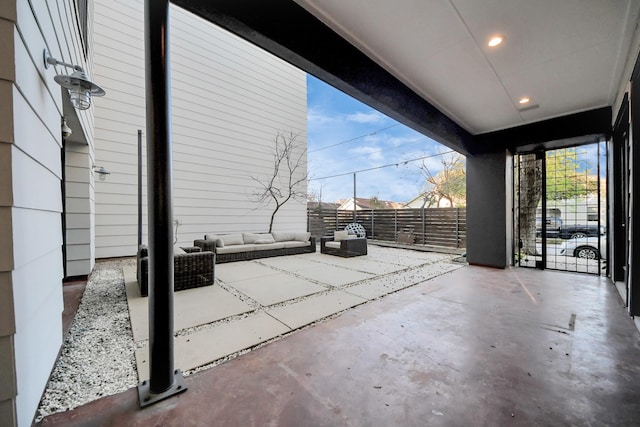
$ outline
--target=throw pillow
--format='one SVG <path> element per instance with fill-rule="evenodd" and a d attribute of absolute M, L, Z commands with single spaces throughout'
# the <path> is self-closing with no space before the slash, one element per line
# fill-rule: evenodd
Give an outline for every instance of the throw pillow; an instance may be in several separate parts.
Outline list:
<path fill-rule="evenodd" d="M 348 239 L 348 232 L 343 230 L 339 231 L 334 231 L 334 241 L 338 241 L 346 239 Z"/>
<path fill-rule="evenodd" d="M 271 234 L 267 233 L 242 233 L 244 244 L 248 244 L 257 243 L 258 240 L 273 240 L 273 238 Z"/>
<path fill-rule="evenodd" d="M 295 238 L 295 233 L 293 232 L 272 232 L 271 234 L 276 242 L 289 241 L 293 241 L 297 238 Z"/>
<path fill-rule="evenodd" d="M 304 242 L 308 242 L 311 234 L 310 232 L 299 232 L 295 233 L 295 240 L 298 241 Z"/>
<path fill-rule="evenodd" d="M 218 247 L 224 247 L 224 243 L 220 236 L 216 235 L 205 235 L 205 240 L 215 241 L 215 246 Z"/>
<path fill-rule="evenodd" d="M 240 245 L 244 244 L 243 238 L 242 234 L 238 233 L 239 234 L 232 234 L 220 236 L 225 246 L 236 245 Z"/>

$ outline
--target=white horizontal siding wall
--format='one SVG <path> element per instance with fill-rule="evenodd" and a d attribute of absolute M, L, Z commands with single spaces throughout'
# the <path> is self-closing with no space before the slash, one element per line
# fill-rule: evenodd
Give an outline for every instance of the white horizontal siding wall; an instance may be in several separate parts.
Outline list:
<path fill-rule="evenodd" d="M 0 2 L 0 44 L 4 47 L 0 67 L 0 112 L 2 116 L 0 134 L 0 362 L 0 426 L 30 426 L 62 342 L 62 241 L 61 140 L 60 119 L 64 112 L 62 88 L 53 81 L 54 74 L 65 72 L 59 67 L 44 68 L 42 52 L 46 47 L 57 59 L 86 66 L 76 25 L 74 2 L 63 0 L 8 0 Z M 75 117 L 79 134 L 92 135 L 92 118 L 90 110 Z"/>
<path fill-rule="evenodd" d="M 66 277 L 85 276 L 92 271 L 95 261 L 94 230 L 94 194 L 92 164 L 93 148 L 89 145 L 67 141 L 65 148 L 65 174 L 66 246 Z"/>
<path fill-rule="evenodd" d="M 304 72 L 219 28 L 172 5 L 170 35 L 172 98 L 173 185 L 174 217 L 179 220 L 178 243 L 188 246 L 208 232 L 267 231 L 273 206 L 259 208 L 251 197 L 257 185 L 250 176 L 267 176 L 273 169 L 272 149 L 277 130 L 299 132 L 299 140 L 306 149 L 306 81 Z M 96 182 L 96 257 L 135 255 L 137 240 L 137 129 L 145 130 L 143 2 L 139 0 L 97 0 L 95 24 L 96 59 L 96 77 L 108 92 L 108 96 L 96 101 L 96 163 L 112 172 L 105 182 Z M 276 217 L 275 230 L 306 230 L 306 200 L 287 203 Z M 143 138 L 143 242 L 147 243 L 146 168 L 146 134 Z M 306 174 L 306 157 L 300 174 Z M 306 193 L 306 181 L 301 190 Z"/>

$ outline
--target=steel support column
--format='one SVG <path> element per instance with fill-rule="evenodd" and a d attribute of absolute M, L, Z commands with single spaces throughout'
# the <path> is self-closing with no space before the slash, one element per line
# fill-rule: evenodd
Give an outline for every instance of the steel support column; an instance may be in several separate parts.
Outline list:
<path fill-rule="evenodd" d="M 138 239 L 137 243 L 139 249 L 142 244 L 142 130 L 138 130 L 138 195 L 137 193 L 138 198 L 137 203 L 138 201 Z"/>
<path fill-rule="evenodd" d="M 547 193 L 546 189 L 547 185 L 546 166 L 546 151 L 536 152 L 536 161 L 540 160 L 542 172 L 541 173 L 541 207 L 542 211 L 541 228 L 541 234 L 542 244 L 541 249 L 542 261 L 536 263 L 536 268 L 541 269 L 546 269 L 547 259 Z"/>
<path fill-rule="evenodd" d="M 172 160 L 170 106 L 169 39 L 169 0 L 145 0 L 145 53 L 146 87 L 147 163 L 149 267 L 149 324 L 150 380 L 139 384 L 138 389 L 141 408 L 173 395 L 186 390 L 181 372 L 174 369 L 173 326 L 173 281 L 174 277 L 172 211 Z"/>
<path fill-rule="evenodd" d="M 353 176 L 353 187 L 354 191 L 353 196 L 353 205 L 354 203 L 353 212 L 353 223 L 356 223 L 357 216 L 356 209 L 357 211 L 356 198 L 356 173 L 354 173 Z"/>

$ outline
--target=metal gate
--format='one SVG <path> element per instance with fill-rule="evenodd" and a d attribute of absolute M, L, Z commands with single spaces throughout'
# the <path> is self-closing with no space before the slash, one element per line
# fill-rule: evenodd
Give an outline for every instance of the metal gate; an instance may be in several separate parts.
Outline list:
<path fill-rule="evenodd" d="M 515 241 L 514 265 L 526 267 L 598 274 L 605 274 L 606 259 L 608 253 L 606 235 L 606 184 L 605 179 L 606 151 L 603 142 L 583 146 L 518 155 L 515 157 L 514 184 L 514 231 Z"/>

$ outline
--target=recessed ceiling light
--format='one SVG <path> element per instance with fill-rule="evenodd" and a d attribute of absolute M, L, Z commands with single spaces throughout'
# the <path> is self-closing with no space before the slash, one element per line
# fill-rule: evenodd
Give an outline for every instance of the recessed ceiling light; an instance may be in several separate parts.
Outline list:
<path fill-rule="evenodd" d="M 489 47 L 495 47 L 499 45 L 503 42 L 504 38 L 503 36 L 499 35 L 494 35 L 496 36 L 492 36 L 487 43 Z"/>
<path fill-rule="evenodd" d="M 522 104 L 526 104 L 530 102 L 530 98 L 528 97 L 523 97 L 519 99 L 518 103 L 522 105 Z"/>

